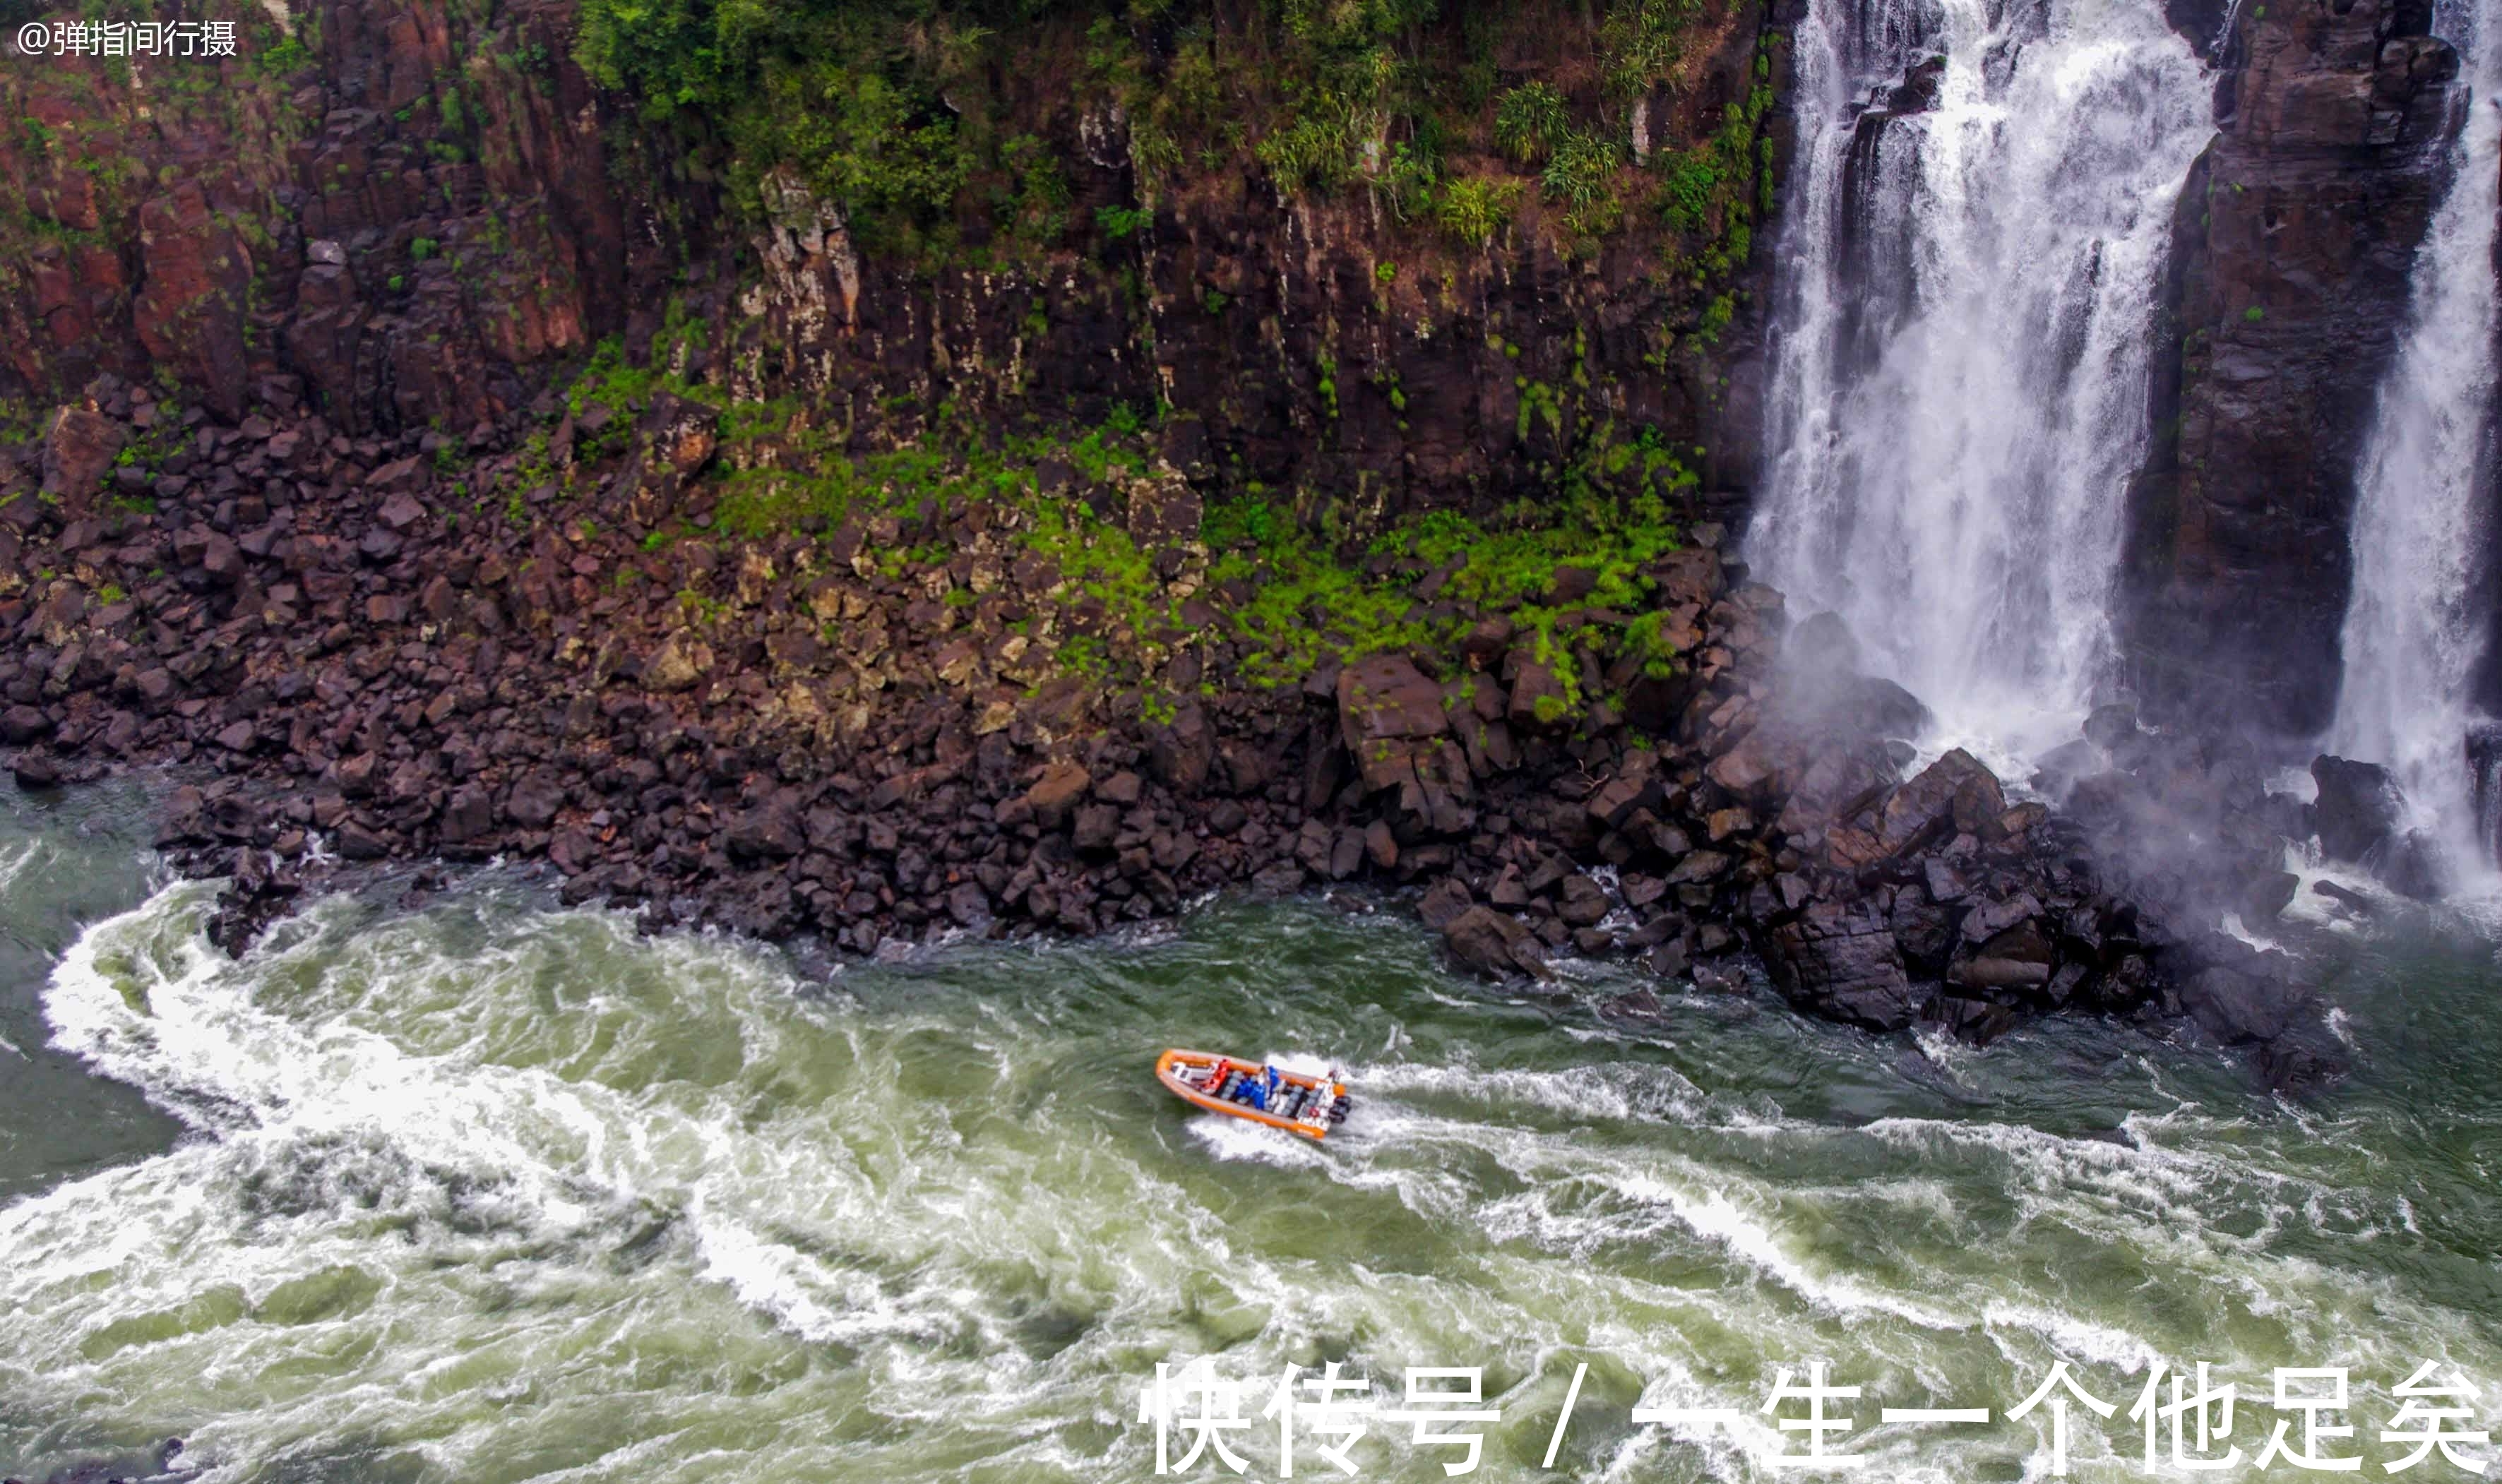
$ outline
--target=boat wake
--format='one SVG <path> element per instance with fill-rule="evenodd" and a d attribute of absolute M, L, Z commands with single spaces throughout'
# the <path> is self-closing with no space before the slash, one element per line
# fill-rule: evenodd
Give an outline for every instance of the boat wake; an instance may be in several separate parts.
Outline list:
<path fill-rule="evenodd" d="M 212 888 L 179 884 L 82 936 L 46 992 L 55 1041 L 181 1114 L 193 1139 L 0 1209 L 0 1464 L 182 1433 L 220 1484 L 320 1470 L 469 1479 L 1095 1478 L 1152 1469 L 1152 1434 L 1130 1422 L 1153 1364 L 1208 1356 L 1244 1381 L 1332 1358 L 1394 1391 L 1404 1366 L 1479 1365 L 1518 1444 L 1488 1448 L 1488 1477 L 1534 1479 L 1565 1377 L 1587 1361 L 1607 1402 L 1571 1445 L 1574 1474 L 1740 1476 L 1783 1442 L 1772 1429 L 1696 1440 L 1629 1426 L 1634 1403 L 1754 1404 L 1776 1367 L 1823 1356 L 1902 1404 L 2011 1404 L 2016 1380 L 2069 1358 L 2108 1396 L 2155 1360 L 2208 1360 L 2253 1378 L 2275 1364 L 2350 1364 L 2378 1374 L 2418 1347 L 2492 1376 L 2493 1341 L 2453 1293 L 2407 1276 L 2436 1245 L 2335 1143 L 2143 1090 L 2126 1141 L 2054 1134 L 1940 1102 L 1856 1038 L 1809 1054 L 1781 1016 L 1683 1028 L 1679 1050 L 1523 1032 L 1517 1007 L 1446 990 L 1421 940 L 1288 907 L 1201 914 L 1163 948 L 1098 956 L 968 945 L 921 963 L 846 971 L 836 995 L 802 984 L 778 955 L 724 939 L 641 938 L 622 916 L 538 910 L 486 883 L 415 914 L 326 900 L 240 964 L 200 938 Z M 1172 1104 L 1141 1059 L 1185 1021 L 1218 1042 L 1344 1056 L 1358 1111 L 1327 1144 Z M 2020 1424 L 1978 1449 L 1900 1428 L 1865 1439 L 1888 1476 L 1978 1481 L 2032 1447 Z M 1338 979 L 1263 1000 L 1269 933 L 1340 963 Z M 1390 1435 L 1367 1444 L 1390 1477 L 1437 1477 L 1440 1455 Z M 2020 1112 L 2029 1069 L 1986 1056 L 1958 1070 Z M 2393 1254 L 2381 1271 L 2340 1257 L 2357 1240 Z M 1883 1117 L 1837 1116 L 1885 1087 Z"/>

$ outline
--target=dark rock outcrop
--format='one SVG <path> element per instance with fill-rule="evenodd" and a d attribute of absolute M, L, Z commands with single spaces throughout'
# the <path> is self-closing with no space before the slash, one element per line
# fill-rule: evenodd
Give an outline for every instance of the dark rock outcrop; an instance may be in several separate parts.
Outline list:
<path fill-rule="evenodd" d="M 2407 827 L 2408 809 L 2403 793 L 2389 771 L 2380 765 L 2320 755 L 2310 767 L 2318 791 L 2313 814 L 2322 853 L 2330 860 L 2364 865 L 2399 894 L 2421 900 L 2435 899 L 2445 894 L 2453 871 L 2445 848 L 2428 830 Z"/>
<path fill-rule="evenodd" d="M 2315 807 L 2316 827 L 2324 855 L 2336 860 L 2361 863 L 2400 832 L 2405 814 L 2404 798 L 2387 769 L 2377 764 L 2321 755 L 2313 760 L 2310 770 L 2317 790 Z"/>
<path fill-rule="evenodd" d="M 2335 707 L 2340 631 L 2350 588 L 2349 528 L 2362 441 L 2408 314 L 2410 268 L 2446 181 L 2450 143 L 2461 121 L 2457 54 L 2428 32 L 2433 8 L 2409 0 L 2357 0 L 2350 5 L 2238 6 L 2217 94 L 2218 135 L 2191 171 L 2176 211 L 2167 309 L 2153 338 L 2160 351 L 2150 398 L 2153 455 L 2131 493 L 2122 623 L 2140 691 L 2155 714 L 2299 738 L 2323 728 Z"/>

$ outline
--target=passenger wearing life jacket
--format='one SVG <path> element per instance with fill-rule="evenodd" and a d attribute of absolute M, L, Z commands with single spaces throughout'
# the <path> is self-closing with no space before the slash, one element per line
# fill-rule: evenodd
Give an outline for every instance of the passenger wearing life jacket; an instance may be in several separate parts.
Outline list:
<path fill-rule="evenodd" d="M 1209 1096 L 1265 1113 L 1270 1111 L 1273 1103 L 1281 1110 L 1291 1102 L 1291 1097 L 1280 1096 L 1285 1085 L 1275 1066 L 1264 1064 L 1256 1071 L 1220 1058 L 1212 1065 L 1202 1088 Z"/>

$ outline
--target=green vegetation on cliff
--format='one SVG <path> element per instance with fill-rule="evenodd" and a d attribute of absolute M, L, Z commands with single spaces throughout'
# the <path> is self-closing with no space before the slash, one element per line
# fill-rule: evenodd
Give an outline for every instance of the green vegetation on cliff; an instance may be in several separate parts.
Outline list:
<path fill-rule="evenodd" d="M 934 256 L 1065 248 L 1089 227 L 1115 241 L 1147 219 L 1073 214 L 1066 173 L 1079 160 L 1125 163 L 1139 200 L 1231 170 L 1255 169 L 1291 195 L 1367 193 L 1394 218 L 1471 250 L 1494 238 L 1534 198 L 1566 244 L 1586 244 L 1643 220 L 1703 239 L 1696 266 L 1742 259 L 1760 168 L 1761 98 L 1728 102 L 1726 133 L 1680 150 L 1674 139 L 1709 129 L 1715 99 L 1696 101 L 1709 52 L 1723 44 L 1724 0 L 1616 0 L 1567 7 L 1471 0 L 585 0 L 576 53 L 592 78 L 719 154 L 737 199 L 755 210 L 768 173 L 793 170 L 873 248 Z M 1703 121 L 1675 132 L 1652 122 L 1679 109 Z"/>
<path fill-rule="evenodd" d="M 865 573 L 906 580 L 964 607 L 1005 570 L 1041 571 L 1049 598 L 1011 622 L 1050 648 L 1052 672 L 1135 690 L 1142 706 L 1172 705 L 1163 664 L 1189 643 L 1219 637 L 1241 654 L 1237 677 L 1262 688 L 1298 682 L 1321 666 L 1382 651 L 1453 656 L 1480 619 L 1500 614 L 1552 668 L 1567 711 L 1589 704 L 1578 656 L 1663 676 L 1684 661 L 1652 606 L 1650 565 L 1680 545 L 1679 512 L 1696 475 L 1649 430 L 1592 429 L 1549 498 L 1477 515 L 1425 510 L 1348 529 L 1336 510 L 1254 488 L 1205 506 L 1157 456 L 1152 420 L 1128 409 L 1082 432 L 998 437 L 942 412 L 930 434 L 904 448 L 856 453 L 800 399 L 720 404 L 717 390 L 626 364 L 609 346 L 593 359 L 563 401 L 576 419 L 600 409 L 607 417 L 599 436 L 577 435 L 571 468 L 537 462 L 521 477 L 589 494 L 592 460 L 622 459 L 630 479 L 642 415 L 666 402 L 696 403 L 717 416 L 718 451 L 709 470 L 640 541 L 648 553 L 693 539 L 769 543 L 788 537 Z M 966 526 L 990 533 L 980 552 L 962 550 L 938 534 Z M 691 619 L 716 619 L 702 592 L 688 593 Z"/>

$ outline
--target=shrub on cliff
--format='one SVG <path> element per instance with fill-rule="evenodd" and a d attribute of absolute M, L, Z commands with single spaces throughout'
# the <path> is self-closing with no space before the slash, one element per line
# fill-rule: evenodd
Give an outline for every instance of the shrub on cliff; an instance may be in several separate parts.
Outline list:
<path fill-rule="evenodd" d="M 1471 246 L 1490 240 L 1534 179 L 1572 237 L 1603 235 L 1656 188 L 1652 174 L 1634 171 L 1624 144 L 1650 101 L 1681 84 L 1691 38 L 1707 34 L 1704 0 L 1619 0 L 1594 7 L 1505 6 L 1487 0 L 583 0 L 575 54 L 594 82 L 631 97 L 645 119 L 683 129 L 727 171 L 734 196 L 753 209 L 766 172 L 793 166 L 874 247 L 945 253 L 970 239 L 1001 252 L 1065 249 L 1091 217 L 1066 213 L 1058 172 L 1106 164 L 1105 150 L 1126 151 L 1131 188 L 1143 200 L 1204 174 L 1250 166 L 1291 195 L 1366 191 L 1400 219 L 1429 222 Z M 1538 73 L 1505 91 L 1498 77 Z"/>

